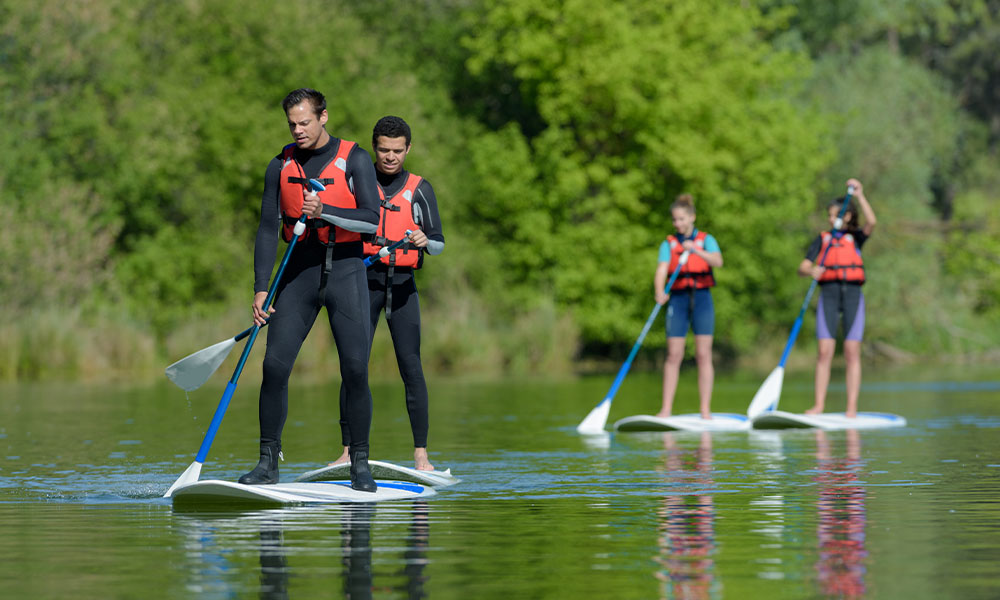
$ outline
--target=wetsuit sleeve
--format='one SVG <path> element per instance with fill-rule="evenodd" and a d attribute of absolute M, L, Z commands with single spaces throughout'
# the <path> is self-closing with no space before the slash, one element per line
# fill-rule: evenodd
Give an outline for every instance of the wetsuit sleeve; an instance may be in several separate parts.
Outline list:
<path fill-rule="evenodd" d="M 428 239 L 427 252 L 431 255 L 437 255 L 443 252 L 445 240 L 443 234 L 435 193 L 430 183 L 424 178 L 416 189 L 413 210 L 414 221 L 419 225 Z"/>
<path fill-rule="evenodd" d="M 379 192 L 374 166 L 367 152 L 358 145 L 352 149 L 347 161 L 346 176 L 353 192 L 357 203 L 357 208 L 346 208 L 324 205 L 322 219 L 346 230 L 361 233 L 376 233 L 379 221 Z"/>
<path fill-rule="evenodd" d="M 267 291 L 277 251 L 281 219 L 280 214 L 280 181 L 281 161 L 276 156 L 267 166 L 264 179 L 264 190 L 262 196 L 260 219 L 254 246 L 254 292 Z"/>
<path fill-rule="evenodd" d="M 665 262 L 669 263 L 671 260 L 671 251 L 669 243 L 665 240 L 660 243 L 658 254 L 658 262 Z"/>
<path fill-rule="evenodd" d="M 820 250 L 822 246 L 822 236 L 817 236 L 812 242 L 806 251 L 805 258 L 811 262 L 815 263 L 819 254 Z"/>
<path fill-rule="evenodd" d="M 862 247 L 866 242 L 869 236 L 864 233 L 864 231 L 859 229 L 851 232 L 854 238 L 857 249 L 860 251 Z"/>

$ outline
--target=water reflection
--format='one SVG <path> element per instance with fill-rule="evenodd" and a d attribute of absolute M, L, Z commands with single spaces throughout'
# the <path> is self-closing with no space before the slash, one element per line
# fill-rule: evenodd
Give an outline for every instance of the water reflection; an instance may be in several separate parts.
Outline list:
<path fill-rule="evenodd" d="M 429 544 L 429 505 L 425 500 L 378 510 L 375 504 L 351 504 L 317 507 L 301 507 L 239 512 L 231 510 L 206 511 L 202 509 L 173 508 L 184 537 L 185 554 L 191 562 L 187 590 L 203 598 L 245 596 L 246 555 L 255 553 L 260 566 L 258 597 L 267 600 L 288 599 L 290 582 L 295 582 L 298 595 L 311 595 L 302 585 L 323 590 L 342 588 L 342 597 L 354 600 L 372 598 L 376 588 L 383 597 L 389 590 L 414 599 L 425 598 L 427 551 Z M 373 523 L 378 528 L 379 552 L 398 550 L 402 560 L 380 559 L 378 572 L 373 571 Z M 302 572 L 319 573 L 320 578 L 310 577 L 306 583 L 301 578 Z M 397 535 L 394 531 L 404 520 L 406 525 L 405 535 Z M 322 558 L 318 568 L 314 557 Z M 289 579 L 292 573 L 299 575 L 298 579 Z M 321 557 L 334 557 L 333 563 Z"/>
<path fill-rule="evenodd" d="M 868 553 L 865 546 L 866 511 L 865 507 L 866 491 L 859 477 L 862 466 L 860 433 L 856 430 L 846 430 L 846 448 L 843 456 L 832 456 L 831 444 L 825 431 L 815 430 L 817 469 L 816 482 L 819 486 L 817 535 L 818 541 L 818 558 L 815 566 L 820 590 L 823 595 L 841 598 L 857 598 L 865 596 L 865 559 Z"/>
<path fill-rule="evenodd" d="M 714 557 L 716 553 L 715 528 L 716 512 L 713 497 L 707 493 L 700 493 L 715 486 L 712 476 L 712 446 L 711 435 L 705 431 L 701 434 L 698 447 L 694 452 L 678 447 L 675 433 L 667 432 L 662 435 L 665 454 L 664 466 L 668 477 L 674 482 L 681 482 L 692 489 L 692 493 L 665 496 L 658 508 L 658 540 L 659 553 L 655 560 L 661 567 L 655 575 L 661 581 L 660 598 L 699 599 L 720 596 L 721 586 L 716 584 L 715 562 Z"/>

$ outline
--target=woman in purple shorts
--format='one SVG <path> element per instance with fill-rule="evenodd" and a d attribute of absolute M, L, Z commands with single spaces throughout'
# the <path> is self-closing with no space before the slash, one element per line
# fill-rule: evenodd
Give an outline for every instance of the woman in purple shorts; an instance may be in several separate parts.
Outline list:
<path fill-rule="evenodd" d="M 843 322 L 844 339 L 843 348 L 846 366 L 847 417 L 856 417 L 861 379 L 861 360 L 860 353 L 865 321 L 865 305 L 862 287 L 865 281 L 865 272 L 860 250 L 876 225 L 876 217 L 864 194 L 861 182 L 852 178 L 847 183 L 854 191 L 843 220 L 843 227 L 838 230 L 825 231 L 814 239 L 798 269 L 799 275 L 816 279 L 819 283 L 819 296 L 816 326 L 818 342 L 818 353 L 815 377 L 815 404 L 805 414 L 823 413 L 839 321 Z M 828 205 L 828 215 L 831 226 L 835 224 L 846 198 L 837 198 Z M 858 225 L 858 211 L 855 198 L 865 221 L 863 228 Z M 823 264 L 816 264 L 825 253 Z"/>

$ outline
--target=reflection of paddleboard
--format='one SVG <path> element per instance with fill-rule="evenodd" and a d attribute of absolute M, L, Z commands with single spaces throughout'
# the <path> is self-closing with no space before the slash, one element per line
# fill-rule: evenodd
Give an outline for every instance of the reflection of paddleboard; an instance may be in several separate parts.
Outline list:
<path fill-rule="evenodd" d="M 269 485 L 248 485 L 218 480 L 201 480 L 175 489 L 172 494 L 173 503 L 273 504 L 306 504 L 360 502 L 372 502 L 386 500 L 403 500 L 435 495 L 433 488 L 408 482 L 392 481 L 377 481 L 377 492 L 364 492 L 351 489 L 349 481 L 339 481 L 300 483 L 281 483 Z"/>
<path fill-rule="evenodd" d="M 686 414 L 667 417 L 658 417 L 650 415 L 637 415 L 624 418 L 616 422 L 613 427 L 615 431 L 707 431 L 711 432 L 720 431 L 742 431 L 750 429 L 750 420 L 746 415 L 730 413 L 712 413 L 712 419 L 702 419 L 699 414 Z"/>
<path fill-rule="evenodd" d="M 887 413 L 871 412 L 858 412 L 856 418 L 847 418 L 844 413 L 825 413 L 813 415 L 799 414 L 776 410 L 764 412 L 754 418 L 752 424 L 754 428 L 764 429 L 815 428 L 827 430 L 856 429 L 868 429 L 902 427 L 906 425 L 906 420 L 901 416 Z"/>
<path fill-rule="evenodd" d="M 451 474 L 450 468 L 444 471 L 423 471 L 378 460 L 369 460 L 368 464 L 373 477 L 401 481 L 406 481 L 436 487 L 442 487 L 452 485 L 461 481 Z M 294 481 L 301 482 L 326 481 L 350 478 L 350 463 L 345 462 L 335 465 L 322 467 L 302 474 Z"/>

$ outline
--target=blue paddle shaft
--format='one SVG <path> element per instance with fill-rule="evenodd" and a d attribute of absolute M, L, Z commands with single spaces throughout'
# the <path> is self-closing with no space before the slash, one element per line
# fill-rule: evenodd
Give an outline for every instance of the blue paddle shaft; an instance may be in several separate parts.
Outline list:
<path fill-rule="evenodd" d="M 196 457 L 197 462 L 203 464 L 237 386 L 237 382 L 244 368 L 253 345 L 259 333 L 261 325 L 254 325 L 249 331 L 249 339 L 245 346 L 238 363 L 219 403 Z M 292 252 L 300 235 L 293 235 L 269 289 L 263 308 L 265 314 L 269 310 L 279 283 Z M 309 179 L 313 191 L 321 191 L 326 188 L 322 183 L 314 179 Z M 297 223 L 305 223 L 307 215 L 303 214 Z"/>
<path fill-rule="evenodd" d="M 383 248 L 383 249 L 390 253 L 402 246 L 407 241 L 405 238 Z M 381 250 L 378 254 L 364 258 L 364 263 L 365 267 L 369 267 L 381 258 Z M 407 237 L 411 232 L 411 230 L 406 230 Z"/>
<path fill-rule="evenodd" d="M 604 401 L 611 401 L 616 393 L 628 372 L 633 361 L 644 339 L 656 318 L 662 306 L 658 303 L 656 303 L 647 320 L 637 340 L 633 346 L 627 359 L 621 367 Z M 669 294 L 670 289 L 676 280 L 686 261 L 681 261 L 675 269 L 665 287 L 665 291 Z"/>
<path fill-rule="evenodd" d="M 813 279 L 803 303 L 791 331 L 778 366 L 784 367 L 800 331 L 806 311 L 807 311 L 812 297 L 818 284 L 818 280 Z M 848 187 L 847 195 L 845 196 L 844 201 L 837 218 L 838 222 L 842 221 L 853 193 L 853 187 Z M 831 245 L 827 245 L 817 263 L 818 267 L 823 265 Z"/>

